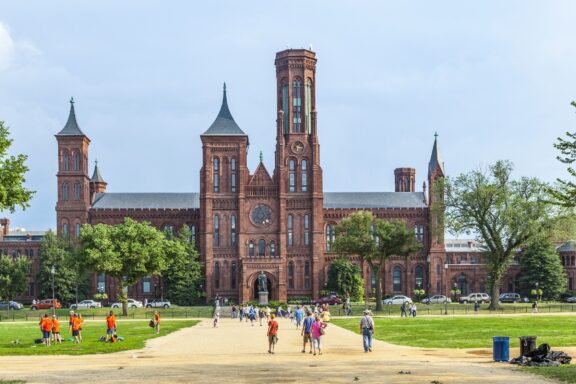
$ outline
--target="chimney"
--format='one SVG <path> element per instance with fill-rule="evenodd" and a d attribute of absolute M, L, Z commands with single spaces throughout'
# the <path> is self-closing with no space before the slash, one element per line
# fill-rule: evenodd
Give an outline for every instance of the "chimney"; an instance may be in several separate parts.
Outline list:
<path fill-rule="evenodd" d="M 394 170 L 395 180 L 395 192 L 415 192 L 415 188 L 416 170 L 413 168 L 398 168 Z"/>
<path fill-rule="evenodd" d="M 4 236 L 8 234 L 9 232 L 9 228 L 10 220 L 7 218 L 3 218 L 1 219 L 0 220 L 0 224 L 2 227 L 2 235 Z"/>

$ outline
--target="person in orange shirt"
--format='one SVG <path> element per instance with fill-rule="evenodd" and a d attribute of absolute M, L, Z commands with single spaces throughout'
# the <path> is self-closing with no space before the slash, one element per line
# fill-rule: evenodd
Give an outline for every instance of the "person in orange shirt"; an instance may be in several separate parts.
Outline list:
<path fill-rule="evenodd" d="M 113 311 L 110 311 L 108 316 L 106 318 L 107 329 L 106 338 L 106 342 L 107 342 L 113 339 L 113 337 L 116 333 L 116 319 L 114 315 Z"/>
<path fill-rule="evenodd" d="M 156 332 L 156 334 L 159 334 L 160 328 L 160 316 L 158 311 L 155 311 L 154 318 L 154 328 Z"/>
<path fill-rule="evenodd" d="M 82 335 L 82 331 L 84 320 L 81 315 L 81 314 L 78 313 L 77 316 L 79 320 L 80 323 L 79 324 L 78 330 L 79 334 L 79 339 L 81 343 L 83 340 Z"/>
<path fill-rule="evenodd" d="M 75 343 L 80 343 L 81 341 L 80 336 L 80 332 L 79 330 L 81 326 L 81 321 L 82 321 L 78 314 L 75 314 L 73 318 L 72 319 L 72 334 Z"/>
<path fill-rule="evenodd" d="M 43 344 L 47 347 L 51 346 L 50 345 L 50 335 L 52 328 L 52 320 L 47 316 L 49 315 L 45 314 L 41 318 L 39 324 L 41 332 L 42 330 L 43 338 Z"/>
<path fill-rule="evenodd" d="M 52 333 L 54 341 L 60 344 L 61 344 L 62 340 L 60 333 L 60 326 L 59 321 L 56 315 L 52 315 Z"/>

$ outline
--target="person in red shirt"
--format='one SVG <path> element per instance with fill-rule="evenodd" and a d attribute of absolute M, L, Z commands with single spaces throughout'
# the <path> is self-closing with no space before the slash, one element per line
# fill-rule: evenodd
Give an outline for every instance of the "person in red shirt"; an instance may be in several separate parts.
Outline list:
<path fill-rule="evenodd" d="M 41 332 L 42 330 L 43 338 L 43 344 L 47 347 L 51 346 L 50 345 L 50 335 L 52 328 L 52 320 L 47 316 L 49 315 L 45 314 L 41 318 L 39 324 Z"/>
<path fill-rule="evenodd" d="M 106 318 L 107 329 L 106 340 L 107 342 L 111 340 L 113 340 L 113 338 L 116 333 L 116 319 L 114 314 L 113 311 L 110 311 L 108 316 Z"/>
<path fill-rule="evenodd" d="M 275 315 L 271 313 L 271 319 L 268 323 L 268 329 L 267 333 L 269 344 L 269 348 L 268 353 L 272 354 L 276 353 L 274 351 L 275 344 L 277 343 L 278 322 L 275 319 Z"/>
<path fill-rule="evenodd" d="M 155 311 L 154 318 L 154 328 L 156 332 L 156 334 L 159 334 L 160 328 L 160 316 L 158 311 Z"/>
<path fill-rule="evenodd" d="M 52 333 L 54 341 L 60 344 L 61 344 L 62 340 L 60 333 L 60 326 L 59 321 L 56 315 L 52 315 Z"/>

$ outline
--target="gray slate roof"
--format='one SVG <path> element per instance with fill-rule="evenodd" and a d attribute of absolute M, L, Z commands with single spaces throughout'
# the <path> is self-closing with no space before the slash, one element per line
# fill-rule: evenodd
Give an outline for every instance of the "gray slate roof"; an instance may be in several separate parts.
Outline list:
<path fill-rule="evenodd" d="M 205 136 L 209 135 L 216 136 L 247 136 L 240 128 L 234 120 L 228 107 L 227 101 L 226 90 L 226 86 L 224 83 L 223 94 L 223 98 L 221 108 L 217 117 L 207 131 L 202 134 Z"/>
<path fill-rule="evenodd" d="M 444 169 L 444 163 L 442 160 L 438 146 L 437 139 L 437 134 L 435 134 L 435 139 L 432 152 L 431 157 L 429 164 L 429 176 L 436 167 L 439 167 L 442 172 L 442 174 L 445 174 Z"/>
<path fill-rule="evenodd" d="M 576 242 L 571 240 L 572 241 L 568 241 L 557 248 L 557 252 L 575 252 L 576 250 Z"/>
<path fill-rule="evenodd" d="M 126 209 L 130 208 L 135 209 L 195 209 L 200 208 L 199 193 L 98 193 L 93 204 L 93 209 Z"/>
<path fill-rule="evenodd" d="M 92 208 L 95 209 L 198 209 L 200 205 L 199 193 L 98 193 Z M 424 193 L 420 192 L 409 193 L 405 192 L 326 192 L 324 196 L 324 208 L 342 209 L 349 208 L 422 208 L 428 207 L 424 202 Z"/>
<path fill-rule="evenodd" d="M 424 192 L 324 192 L 324 208 L 424 208 L 428 206 L 424 202 Z"/>
<path fill-rule="evenodd" d="M 68 120 L 65 126 L 56 136 L 85 136 L 83 132 L 80 129 L 76 120 L 74 105 L 74 101 L 71 97 L 70 103 L 71 105 Z"/>
<path fill-rule="evenodd" d="M 106 183 L 102 177 L 99 171 L 98 165 L 97 161 L 96 161 L 93 175 L 90 181 L 92 182 L 99 183 Z"/>

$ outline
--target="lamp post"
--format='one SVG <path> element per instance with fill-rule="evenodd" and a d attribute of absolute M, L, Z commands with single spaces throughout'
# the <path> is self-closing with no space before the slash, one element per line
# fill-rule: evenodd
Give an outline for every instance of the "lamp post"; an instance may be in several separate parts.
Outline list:
<path fill-rule="evenodd" d="M 56 271 L 55 266 L 56 265 L 52 265 L 51 269 L 52 283 L 52 305 L 53 315 L 55 315 L 55 289 L 54 280 Z"/>

